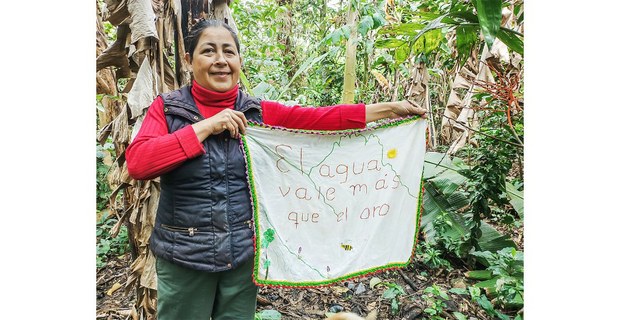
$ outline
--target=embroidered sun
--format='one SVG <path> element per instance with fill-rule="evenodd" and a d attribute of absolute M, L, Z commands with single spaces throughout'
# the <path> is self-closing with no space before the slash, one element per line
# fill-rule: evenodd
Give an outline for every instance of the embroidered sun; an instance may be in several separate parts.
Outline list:
<path fill-rule="evenodd" d="M 388 150 L 387 155 L 388 158 L 392 159 L 396 157 L 397 155 L 397 149 L 395 148 Z"/>

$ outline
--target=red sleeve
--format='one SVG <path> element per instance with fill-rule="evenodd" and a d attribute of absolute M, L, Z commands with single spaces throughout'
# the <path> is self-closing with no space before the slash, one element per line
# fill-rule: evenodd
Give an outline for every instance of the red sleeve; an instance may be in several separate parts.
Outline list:
<path fill-rule="evenodd" d="M 192 127 L 188 126 L 169 134 L 165 116 L 163 110 L 163 98 L 157 97 L 149 108 L 138 133 L 134 140 L 131 142 L 126 151 L 126 157 L 128 172 L 132 178 L 140 180 L 152 179 L 177 167 L 186 160 L 200 155 L 205 153 L 204 147 L 197 137 Z"/>
<path fill-rule="evenodd" d="M 365 104 L 345 104 L 323 107 L 303 107 L 298 105 L 292 106 L 288 106 L 272 101 L 266 101 L 264 100 L 260 102 L 263 110 L 263 122 L 268 125 L 299 129 L 320 130 L 335 130 L 361 128 L 365 128 L 366 124 L 366 119 Z"/>

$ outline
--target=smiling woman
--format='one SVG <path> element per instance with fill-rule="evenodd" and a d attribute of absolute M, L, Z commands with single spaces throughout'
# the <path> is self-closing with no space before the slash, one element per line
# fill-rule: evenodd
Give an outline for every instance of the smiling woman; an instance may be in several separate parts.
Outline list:
<path fill-rule="evenodd" d="M 229 26 L 221 23 L 217 26 L 209 28 L 206 21 L 201 23 L 206 26 L 203 30 L 199 26 L 193 29 L 193 34 L 190 34 L 190 40 L 194 46 L 190 46 L 190 51 L 185 54 L 185 58 L 194 74 L 194 79 L 198 84 L 207 89 L 219 92 L 225 92 L 230 90 L 235 87 L 238 82 L 241 65 L 241 58 L 239 54 L 239 46 L 237 37 Z"/>
<path fill-rule="evenodd" d="M 235 33 L 228 25 L 216 20 L 204 20 L 194 25 L 187 38 L 185 59 L 191 66 L 193 78 L 192 84 L 158 96 L 149 108 L 137 135 L 126 150 L 127 169 L 132 178 L 142 180 L 160 177 L 161 192 L 154 226 L 149 244 L 157 260 L 157 315 L 159 320 L 176 319 L 254 319 L 257 289 L 252 280 L 254 230 L 250 192 L 246 175 L 246 162 L 239 145 L 240 134 L 244 134 L 248 120 L 281 127 L 316 130 L 332 130 L 364 128 L 368 122 L 384 118 L 396 118 L 416 114 L 424 116 L 426 110 L 415 107 L 406 101 L 369 104 L 346 104 L 317 108 L 305 108 L 301 106 L 288 106 L 272 101 L 262 101 L 243 93 L 238 84 L 242 61 L 239 52 L 239 42 Z"/>

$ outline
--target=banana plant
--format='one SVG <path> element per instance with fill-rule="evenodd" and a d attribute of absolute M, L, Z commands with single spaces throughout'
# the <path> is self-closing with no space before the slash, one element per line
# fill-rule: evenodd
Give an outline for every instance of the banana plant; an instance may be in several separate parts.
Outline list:
<path fill-rule="evenodd" d="M 469 236 L 470 230 L 466 221 L 466 214 L 469 204 L 468 193 L 462 189 L 468 180 L 462 172 L 470 167 L 457 157 L 451 158 L 444 153 L 426 152 L 424 168 L 424 189 L 423 210 L 421 226 L 426 241 L 432 244 L 437 244 L 440 238 L 455 242 L 459 242 Z M 516 244 L 507 235 L 503 235 L 486 222 L 482 221 L 479 236 L 477 240 L 481 250 L 495 252 L 507 247 L 516 248 Z M 441 235 L 437 233 L 437 224 L 439 219 L 450 227 L 442 230 Z"/>
<path fill-rule="evenodd" d="M 376 42 L 375 47 L 396 49 L 396 55 L 428 53 L 438 48 L 441 41 L 449 31 L 456 30 L 456 45 L 459 57 L 467 57 L 471 48 L 478 40 L 478 36 L 481 32 L 489 50 L 497 38 L 513 51 L 523 55 L 523 34 L 516 28 L 501 26 L 503 16 L 502 9 L 505 4 L 514 6 L 516 10 L 521 10 L 521 5 L 516 1 L 488 0 L 476 0 L 469 2 L 453 1 L 446 12 L 438 11 L 423 11 L 415 12 L 412 18 L 416 20 L 385 26 L 378 33 L 392 36 Z"/>
<path fill-rule="evenodd" d="M 404 64 L 413 54 L 417 60 L 432 61 L 433 56 L 444 56 L 455 57 L 458 62 L 453 71 L 443 68 L 453 75 L 451 91 L 443 113 L 440 117 L 441 123 L 440 138 L 451 142 L 450 153 L 454 154 L 468 142 L 473 130 L 477 129 L 479 117 L 474 111 L 474 107 L 478 107 L 478 102 L 471 97 L 481 89 L 478 82 L 492 83 L 496 81 L 488 65 L 488 59 L 496 59 L 505 64 L 510 65 L 523 57 L 523 0 L 505 0 L 445 1 L 420 1 L 410 8 L 401 7 L 402 17 L 397 22 L 384 26 L 379 29 L 375 47 L 390 52 L 396 65 Z"/>

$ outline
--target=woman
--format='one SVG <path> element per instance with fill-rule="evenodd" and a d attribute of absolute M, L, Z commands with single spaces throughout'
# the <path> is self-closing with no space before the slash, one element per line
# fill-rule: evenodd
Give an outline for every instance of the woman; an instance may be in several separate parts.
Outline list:
<path fill-rule="evenodd" d="M 239 54 L 239 41 L 233 30 L 227 25 L 215 20 L 203 20 L 194 26 L 186 39 L 188 52 L 184 55 L 193 73 L 192 85 L 158 96 L 149 108 L 139 132 L 125 152 L 129 174 L 136 179 L 150 179 L 161 176 L 161 194 L 154 228 L 149 246 L 157 258 L 156 266 L 158 281 L 158 320 L 206 319 L 254 319 L 257 289 L 252 280 L 253 254 L 253 226 L 249 187 L 247 183 L 245 161 L 238 140 L 250 120 L 276 126 L 303 129 L 330 130 L 362 128 L 369 122 L 384 118 L 395 118 L 416 114 L 425 116 L 425 110 L 413 106 L 406 101 L 369 104 L 354 104 L 317 108 L 289 107 L 273 101 L 260 101 L 239 90 L 238 83 L 242 60 Z"/>

